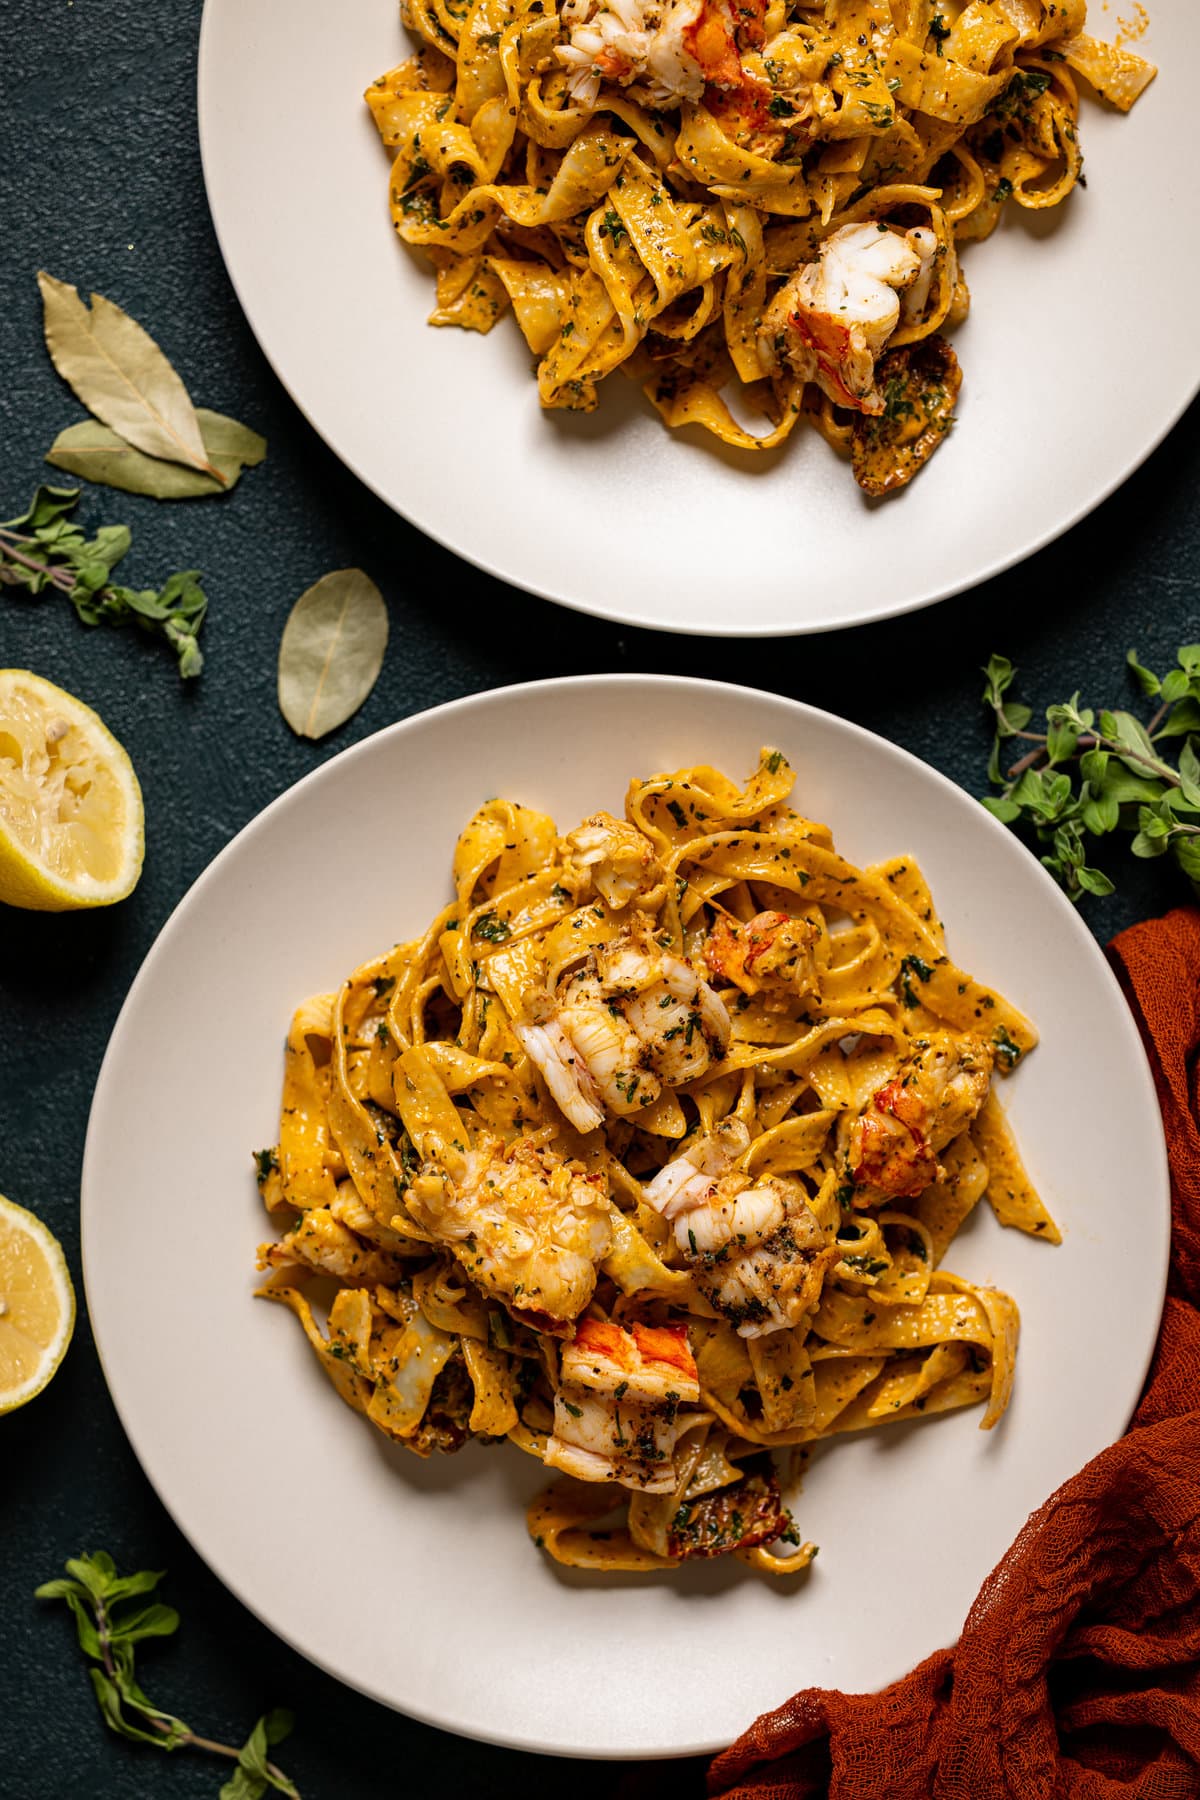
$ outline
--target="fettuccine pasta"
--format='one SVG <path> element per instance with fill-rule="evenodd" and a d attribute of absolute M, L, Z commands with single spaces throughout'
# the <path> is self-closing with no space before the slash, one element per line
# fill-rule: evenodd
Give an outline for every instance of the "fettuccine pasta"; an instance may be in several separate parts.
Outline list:
<path fill-rule="evenodd" d="M 829 831 L 788 805 L 794 776 L 780 751 L 766 749 L 744 789 L 707 766 L 632 781 L 623 820 L 598 812 L 562 838 L 550 817 L 509 800 L 489 800 L 466 825 L 453 856 L 453 897 L 425 928 L 298 1009 L 288 1035 L 279 1142 L 258 1156 L 260 1186 L 278 1234 L 261 1252 L 265 1296 L 291 1308 L 340 1396 L 391 1439 L 422 1456 L 506 1438 L 557 1474 L 530 1511 L 529 1532 L 558 1561 L 596 1569 L 651 1570 L 729 1552 L 772 1574 L 801 1568 L 813 1554 L 785 1508 L 775 1456 L 838 1434 L 982 1402 L 984 1429 L 1002 1417 L 1012 1384 L 1019 1315 L 1009 1296 L 951 1274 L 942 1261 L 962 1223 L 985 1194 L 1001 1222 L 1057 1243 L 1057 1229 L 1025 1172 L 992 1089 L 1037 1043 L 1030 1021 L 949 957 L 929 889 L 910 856 L 860 870 L 838 854 Z"/>
<path fill-rule="evenodd" d="M 757 452 L 779 445 L 803 417 L 850 456 L 857 482 L 872 495 L 903 486 L 940 443 L 952 419 L 961 373 L 944 335 L 963 320 L 970 303 L 957 249 L 991 234 L 1007 201 L 1037 211 L 1060 203 L 1081 178 L 1077 76 L 1106 102 L 1127 111 L 1156 72 L 1146 60 L 1086 34 L 1086 0 L 561 0 L 402 0 L 402 19 L 421 41 L 417 54 L 370 86 L 365 96 L 392 161 L 389 198 L 396 231 L 435 265 L 438 302 L 429 322 L 486 332 L 510 307 L 535 358 L 543 407 L 592 410 L 600 381 L 619 368 L 636 381 L 669 427 L 696 424 L 731 446 Z"/>

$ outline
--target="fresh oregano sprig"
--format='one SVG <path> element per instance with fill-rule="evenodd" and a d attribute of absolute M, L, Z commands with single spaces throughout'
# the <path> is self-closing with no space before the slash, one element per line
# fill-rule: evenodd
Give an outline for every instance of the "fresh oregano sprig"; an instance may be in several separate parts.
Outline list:
<path fill-rule="evenodd" d="M 163 1573 L 146 1570 L 120 1577 L 111 1557 L 103 1551 L 67 1560 L 67 1578 L 49 1581 L 36 1588 L 36 1598 L 65 1600 L 74 1617 L 81 1649 L 94 1665 L 88 1670 L 104 1720 L 116 1734 L 170 1751 L 189 1747 L 236 1760 L 236 1769 L 220 1790 L 220 1800 L 260 1800 L 270 1790 L 301 1800 L 297 1788 L 268 1757 L 269 1749 L 289 1734 L 293 1722 L 291 1714 L 280 1710 L 262 1716 L 241 1749 L 197 1735 L 190 1727 L 149 1700 L 135 1679 L 135 1646 L 145 1639 L 172 1635 L 180 1624 L 178 1612 L 152 1598 Z"/>
<path fill-rule="evenodd" d="M 987 775 L 999 791 L 982 802 L 1003 823 L 1027 825 L 1047 851 L 1040 859 L 1072 899 L 1114 892 L 1110 877 L 1087 861 L 1088 841 L 1120 831 L 1132 833 L 1131 852 L 1142 859 L 1170 855 L 1193 884 L 1200 885 L 1200 643 L 1179 648 L 1176 667 L 1160 677 L 1140 664 L 1135 650 L 1128 651 L 1127 664 L 1144 696 L 1159 703 L 1146 723 L 1128 711 L 1082 708 L 1079 695 L 1045 709 L 1046 732 L 1031 731 L 1032 708 L 1007 698 L 1017 672 L 1009 659 L 994 655 L 987 664 L 983 699 L 994 715 L 995 735 Z M 1004 760 L 1015 743 L 1031 746 L 1005 769 Z"/>
<path fill-rule="evenodd" d="M 51 588 L 71 601 L 81 621 L 88 625 L 133 623 L 166 640 L 176 655 L 181 677 L 198 676 L 204 663 L 197 639 L 208 605 L 196 570 L 172 574 L 161 589 L 136 591 L 113 582 L 113 570 L 130 548 L 131 534 L 124 525 L 102 526 L 90 540 L 70 516 L 79 500 L 79 489 L 40 486 L 25 514 L 0 524 L 0 585 L 23 589 L 33 597 Z"/>

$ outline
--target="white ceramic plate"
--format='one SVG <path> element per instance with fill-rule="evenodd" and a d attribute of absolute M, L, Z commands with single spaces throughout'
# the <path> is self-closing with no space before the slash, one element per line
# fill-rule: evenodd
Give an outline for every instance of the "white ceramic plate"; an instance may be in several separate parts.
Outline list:
<path fill-rule="evenodd" d="M 692 632 L 755 636 L 811 631 L 882 618 L 960 591 L 1022 558 L 1073 524 L 1124 480 L 1162 438 L 1200 384 L 1200 335 L 1193 329 L 1200 240 L 1179 224 L 1193 215 L 1192 172 L 1178 145 L 1191 131 L 1200 15 L 1192 0 L 1152 0 L 1153 26 L 1143 45 L 1163 71 L 1127 119 L 1087 103 L 1082 124 L 1088 183 L 1057 214 L 1015 217 L 965 258 L 975 305 L 955 342 L 967 373 L 957 430 L 909 490 L 883 504 L 867 503 L 842 462 L 809 430 L 765 456 L 723 449 L 696 428 L 670 434 L 627 380 L 606 381 L 593 416 L 540 412 L 527 349 L 511 318 L 486 337 L 424 324 L 435 301 L 430 267 L 396 240 L 387 211 L 388 161 L 360 95 L 370 80 L 408 55 L 395 0 L 207 0 L 200 50 L 199 119 L 207 190 L 224 258 L 253 330 L 287 388 L 336 453 L 389 504 L 462 557 L 535 593 L 621 622 Z M 1092 0 L 1093 29 L 1111 38 L 1118 8 Z"/>
<path fill-rule="evenodd" d="M 1036 1504 L 1122 1430 L 1139 1392 L 1162 1304 L 1168 1236 L 1166 1157 L 1151 1081 L 1133 1022 L 1098 946 L 1036 861 L 963 791 L 885 742 L 819 711 L 749 690 L 671 678 L 610 676 L 509 688 L 443 707 L 392 727 L 335 758 L 275 802 L 218 857 L 165 926 L 123 1008 L 97 1085 L 83 1174 L 83 1251 L 90 1314 L 114 1401 L 149 1478 L 197 1550 L 252 1611 L 311 1659 L 368 1695 L 446 1728 L 515 1746 L 592 1756 L 684 1754 L 726 1743 L 758 1714 L 808 1683 L 870 1691 L 955 1637 L 978 1587 Z M 253 1298 L 255 1248 L 268 1229 L 252 1180 L 250 1150 L 275 1138 L 284 1033 L 295 1003 L 422 926 L 445 899 L 455 834 L 481 800 L 498 792 L 552 812 L 564 829 L 601 804 L 619 812 L 629 776 L 703 760 L 748 774 L 763 743 L 782 746 L 798 770 L 798 800 L 857 862 L 911 849 L 926 869 L 956 957 L 1037 1018 L 1043 1043 L 1004 1091 L 1027 1163 L 1066 1232 L 1060 1249 L 997 1228 L 984 1207 L 955 1245 L 950 1267 L 1016 1295 L 1024 1320 L 1013 1407 L 995 1433 L 978 1431 L 979 1410 L 838 1441 L 815 1458 L 798 1503 L 801 1527 L 823 1550 L 809 1577 L 776 1585 L 736 1564 L 696 1566 L 666 1577 L 598 1577 L 558 1568 L 529 1544 L 521 1510 L 544 1473 L 516 1449 L 474 1447 L 428 1464 L 389 1446 L 338 1400 L 291 1317 Z"/>

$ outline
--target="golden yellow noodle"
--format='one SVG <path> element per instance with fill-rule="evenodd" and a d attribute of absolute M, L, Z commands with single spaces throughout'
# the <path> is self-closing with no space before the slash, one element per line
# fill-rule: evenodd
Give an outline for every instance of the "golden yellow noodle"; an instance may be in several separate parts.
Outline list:
<path fill-rule="evenodd" d="M 259 1183 L 278 1236 L 263 1248 L 264 1295 L 291 1308 L 341 1397 L 391 1439 L 420 1455 L 506 1438 L 559 1473 L 529 1512 L 529 1532 L 553 1557 L 583 1568 L 645 1570 L 728 1552 L 771 1574 L 802 1568 L 814 1552 L 791 1524 L 773 1457 L 834 1435 L 984 1402 L 984 1429 L 1000 1419 L 1011 1391 L 1018 1322 L 1016 1303 L 941 1266 L 956 1231 L 985 1194 L 1001 1223 L 1059 1242 L 1056 1227 L 1025 1173 L 992 1089 L 1037 1043 L 1030 1021 L 949 957 L 930 891 L 911 856 L 859 869 L 839 855 L 829 831 L 789 806 L 793 775 L 781 752 L 766 749 L 744 789 L 707 766 L 632 781 L 623 820 L 596 813 L 563 838 L 550 818 L 509 800 L 490 800 L 466 825 L 453 856 L 453 897 L 422 934 L 353 972 L 339 992 L 305 1001 L 289 1031 L 278 1146 L 258 1154 Z"/>
<path fill-rule="evenodd" d="M 1060 204 L 1081 176 L 1077 76 L 1106 102 L 1127 111 L 1156 72 L 1146 60 L 1086 35 L 1086 0 L 562 0 L 403 0 L 403 20 L 421 42 L 414 57 L 376 80 L 365 96 L 392 161 L 389 198 L 396 231 L 435 265 L 438 302 L 430 323 L 487 332 L 510 306 L 534 356 L 543 407 L 591 410 L 599 383 L 617 367 L 637 381 L 669 427 L 695 423 L 728 444 L 754 451 L 778 445 L 805 415 L 839 448 L 853 448 L 855 476 L 873 494 L 903 484 L 941 441 L 952 413 L 960 375 L 940 332 L 961 322 L 969 304 L 956 247 L 989 236 L 1007 200 L 1029 210 Z M 919 230 L 932 268 L 893 328 L 873 379 L 845 391 L 843 353 L 787 354 L 791 314 L 772 315 L 772 302 L 838 232 L 864 223 L 901 235 Z"/>

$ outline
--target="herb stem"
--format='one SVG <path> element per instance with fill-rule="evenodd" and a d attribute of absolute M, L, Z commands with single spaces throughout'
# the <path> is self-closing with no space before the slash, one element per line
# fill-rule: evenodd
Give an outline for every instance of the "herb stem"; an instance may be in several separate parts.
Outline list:
<path fill-rule="evenodd" d="M 1177 788 L 1181 786 L 1181 776 L 1157 758 L 1147 756 L 1126 744 L 1119 743 L 1098 733 L 1081 735 L 1077 741 L 1077 750 L 1102 749 L 1129 762 L 1135 762 L 1154 776 Z M 1036 747 L 1007 770 L 1007 777 L 1010 781 L 1016 779 L 1036 762 L 1046 750 L 1047 739 L 1025 731 L 1018 731 L 1008 735 L 1033 741 Z"/>
<path fill-rule="evenodd" d="M 1098 736 L 1094 741 L 1095 746 L 1106 749 L 1127 761 L 1135 762 L 1161 780 L 1176 788 L 1182 787 L 1181 777 L 1167 765 L 1154 758 L 1122 745 L 1114 745 L 1112 741 Z M 1080 744 L 1085 747 L 1091 747 L 1085 739 L 1080 739 Z"/>
<path fill-rule="evenodd" d="M 231 1746 L 188 1731 L 179 1741 L 179 1747 L 189 1747 L 219 1755 L 235 1761 L 239 1759 L 241 1753 L 237 1747 Z M 283 1773 L 274 1763 L 267 1761 L 264 1765 L 276 1779 L 286 1780 Z"/>
<path fill-rule="evenodd" d="M 239 1754 L 236 1748 L 190 1732 L 182 1742 L 192 1747 L 224 1756 L 236 1760 Z"/>
<path fill-rule="evenodd" d="M 56 586 L 65 592 L 70 592 L 75 585 L 66 570 L 53 567 L 30 557 L 16 546 L 20 543 L 32 540 L 17 538 L 0 528 L 0 554 L 37 574 L 44 575 Z"/>
<path fill-rule="evenodd" d="M 1007 774 L 1008 781 L 1015 781 L 1028 769 L 1034 766 L 1042 755 L 1046 753 L 1046 742 L 1043 738 L 1037 747 L 1028 753 L 1008 769 Z M 1023 737 L 1029 737 L 1033 734 L 1019 733 Z"/>
<path fill-rule="evenodd" d="M 1010 730 L 1006 733 L 1007 737 L 1025 740 L 1043 746 L 1048 742 L 1045 734 L 1039 734 L 1025 730 Z M 999 709 L 995 709 L 997 718 L 1001 717 Z"/>
<path fill-rule="evenodd" d="M 1155 732 L 1164 722 L 1172 709 L 1173 702 L 1164 702 L 1154 714 L 1146 726 L 1147 735 L 1153 738 Z"/>
<path fill-rule="evenodd" d="M 104 1666 L 109 1677 L 115 1680 L 117 1671 L 111 1654 L 110 1626 L 107 1608 L 104 1600 L 98 1595 L 95 1600 L 97 1631 L 101 1647 Z"/>

